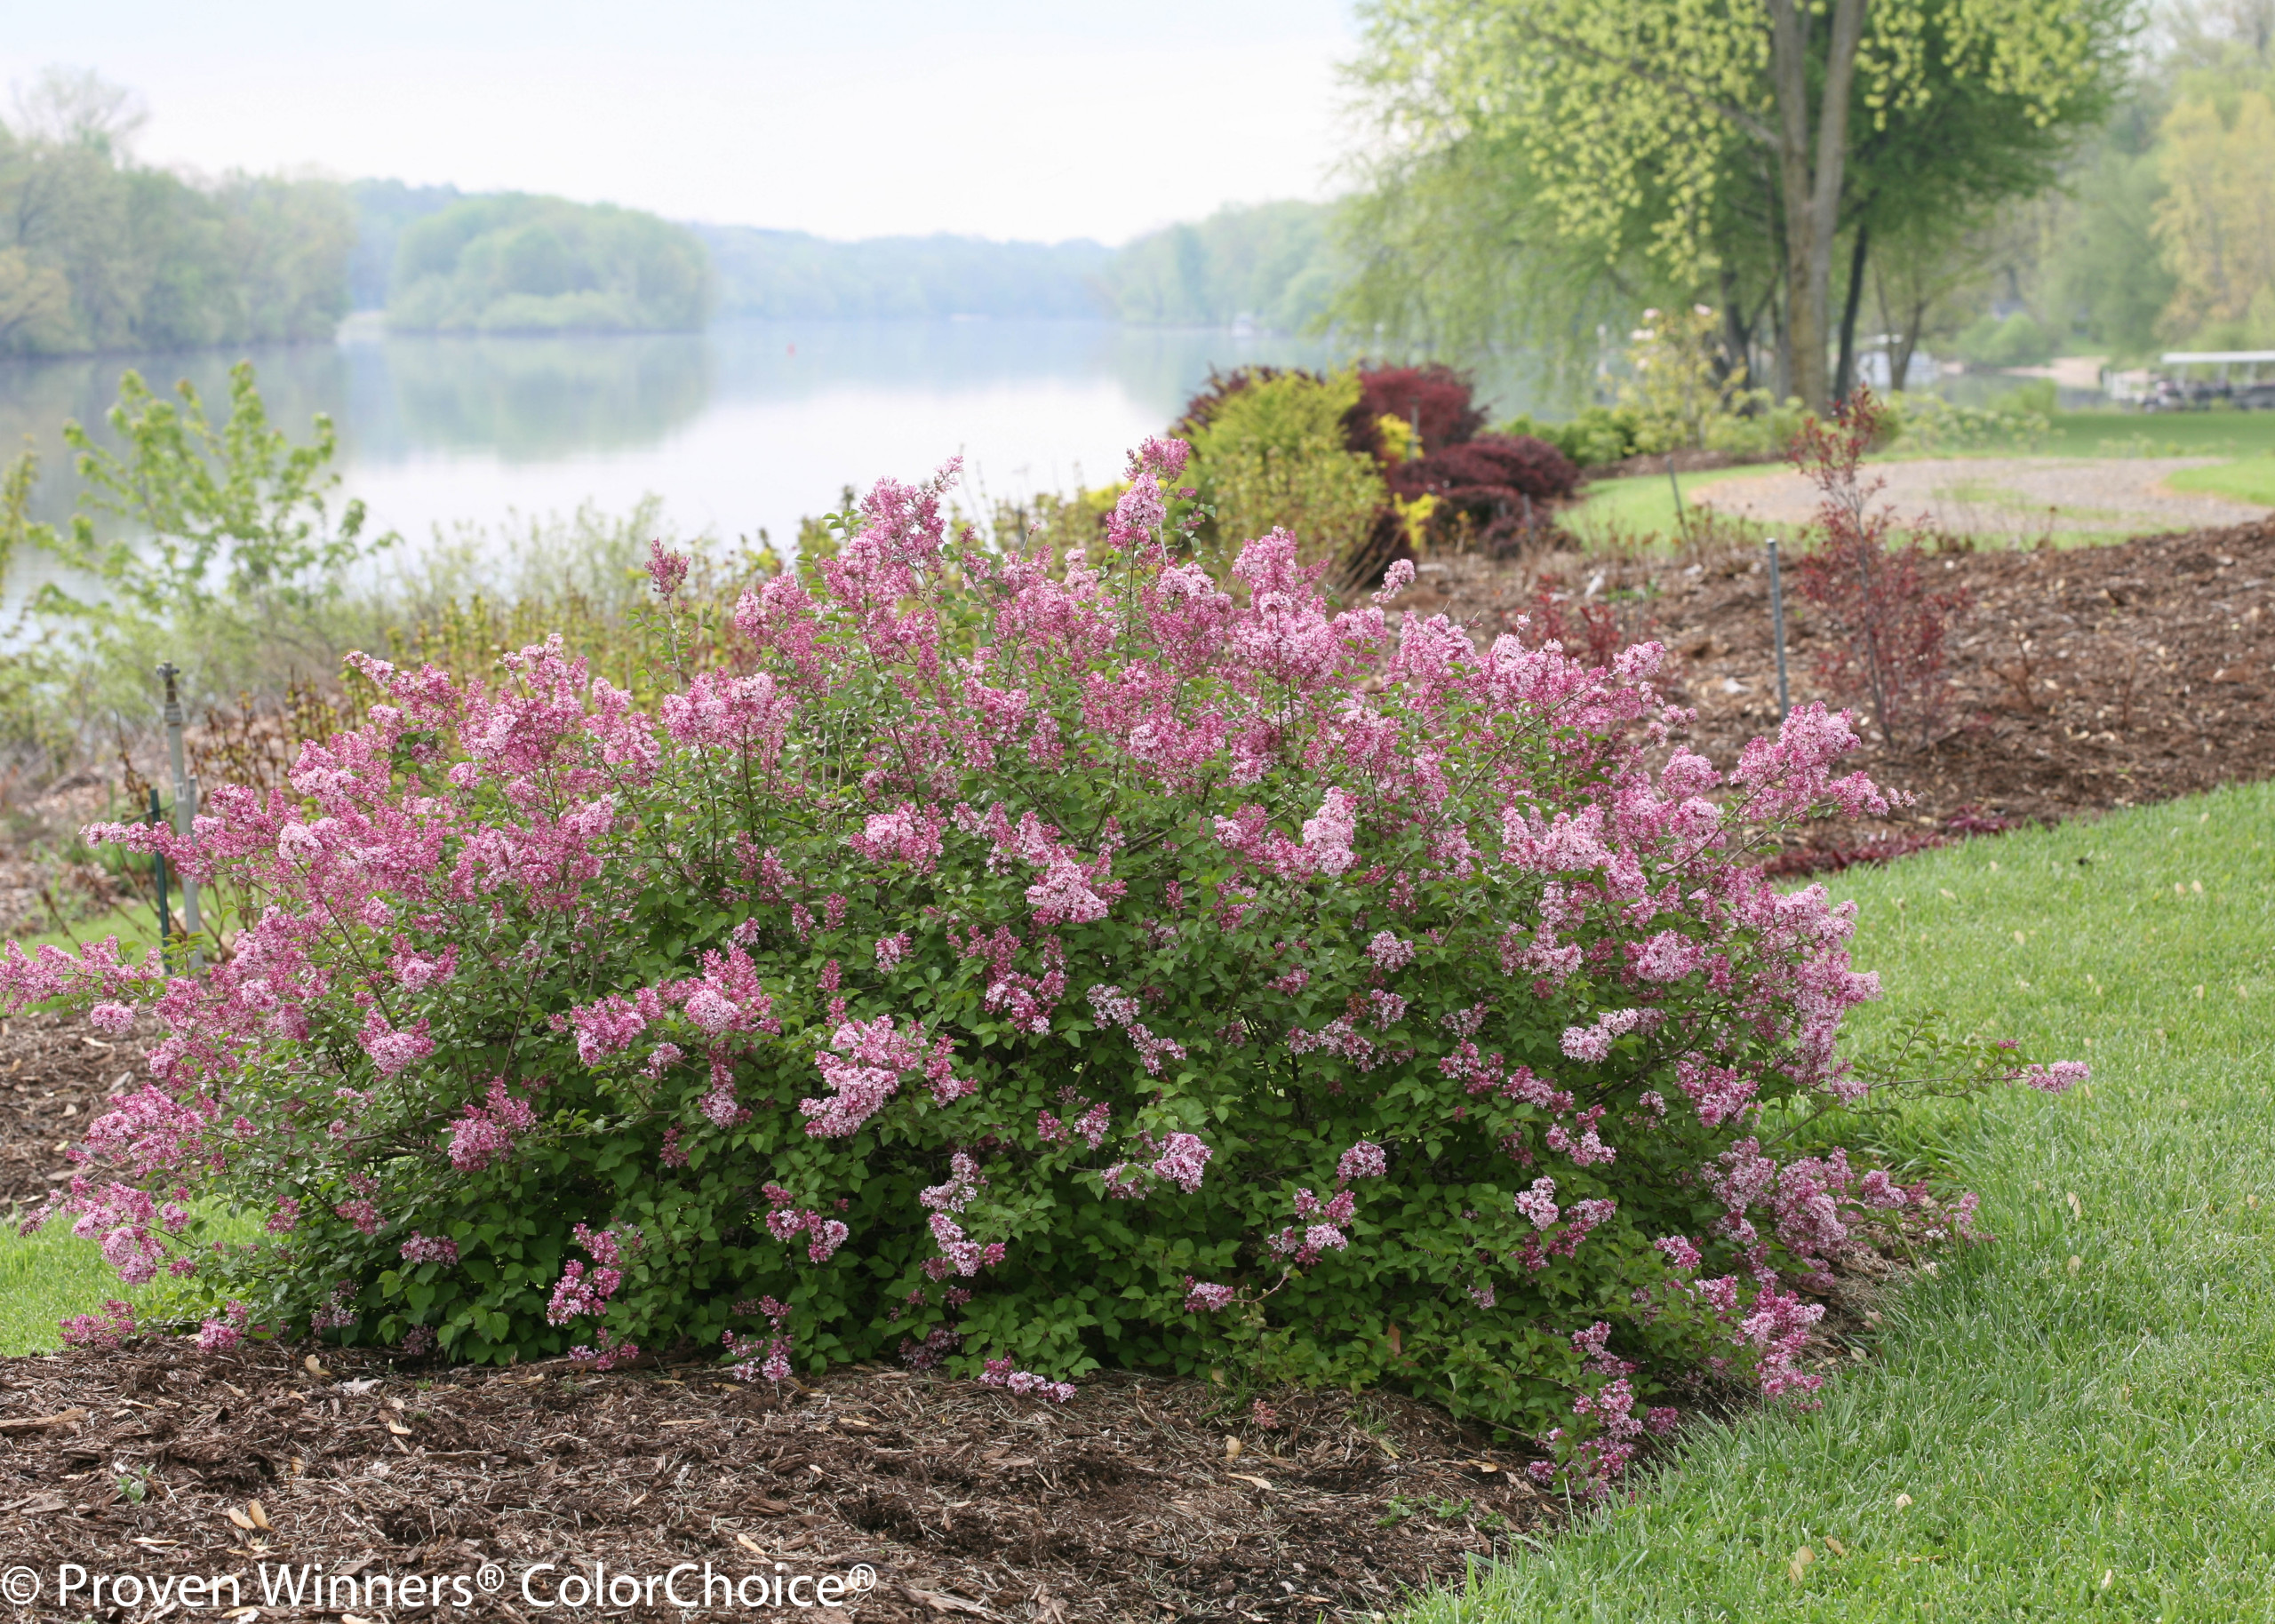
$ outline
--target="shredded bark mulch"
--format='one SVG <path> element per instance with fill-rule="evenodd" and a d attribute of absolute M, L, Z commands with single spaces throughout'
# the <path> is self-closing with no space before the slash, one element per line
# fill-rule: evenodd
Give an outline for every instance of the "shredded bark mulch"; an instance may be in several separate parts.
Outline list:
<path fill-rule="evenodd" d="M 1552 1516 L 1560 1502 L 1522 1478 L 1522 1461 L 1409 1399 L 1329 1391 L 1282 1395 L 1269 1429 L 1224 1389 L 1199 1382 L 1101 1376 L 1066 1406 L 924 1373 L 855 1367 L 806 1384 L 740 1386 L 708 1368 L 596 1373 L 562 1364 L 499 1371 L 396 1369 L 372 1354 L 274 1349 L 204 1357 L 183 1341 L 150 1338 L 111 1352 L 81 1350 L 0 1364 L 0 1556 L 46 1576 L 47 1604 L 65 1563 L 98 1574 L 239 1573 L 243 1601 L 265 1618 L 406 1616 L 359 1590 L 339 1607 L 266 1604 L 262 1578 L 317 1564 L 326 1575 L 502 1576 L 503 1588 L 475 1595 L 469 1616 L 529 1620 L 523 1574 L 542 1602 L 579 1564 L 643 1580 L 682 1563 L 681 1596 L 700 1588 L 705 1562 L 719 1575 L 874 1575 L 874 1586 L 846 1600 L 855 1620 L 961 1615 L 1023 1620 L 1342 1618 L 1388 1612 L 1410 1588 L 1447 1581 Z M 546 1617 L 742 1617 L 775 1607 L 673 1608 L 661 1589 L 629 1606 L 556 1608 Z M 141 1621 L 156 1606 L 63 1608 L 40 1604 L 28 1615 Z"/>
<path fill-rule="evenodd" d="M 103 1109 L 108 1096 L 126 1087 L 139 1072 L 141 1056 L 138 1041 L 109 1041 L 91 1031 L 82 1015 L 40 1013 L 0 1022 L 0 1216 L 12 1206 L 34 1206 L 52 1190 L 68 1182 L 73 1170 L 64 1151 L 83 1140 L 88 1125 Z"/>
<path fill-rule="evenodd" d="M 1852 760 L 1876 779 L 1918 798 L 1898 818 L 1817 832 L 1777 864 L 1791 872 L 1901 853 L 1961 835 L 2122 808 L 2275 775 L 2275 728 L 2268 725 L 2275 663 L 2275 521 L 2080 548 L 1943 552 L 1928 560 L 1935 588 L 1961 587 L 1969 603 L 1951 633 L 1949 673 L 1955 682 L 1944 728 L 1926 748 L 1871 737 Z M 1616 617 L 1621 642 L 1656 637 L 1670 649 L 1664 691 L 1698 712 L 1691 744 L 1727 768 L 1752 736 L 1775 730 L 1778 712 L 1767 577 L 1760 548 L 1717 546 L 1703 554 L 1620 561 L 1558 552 L 1505 564 L 1465 557 L 1428 565 L 1399 608 L 1451 616 L 1483 640 L 1513 628 L 1545 585 L 1576 626 L 1582 607 Z M 1815 672 L 1823 630 L 1787 573 L 1784 586 L 1792 701 L 1857 705 L 1860 697 L 1827 692 Z"/>

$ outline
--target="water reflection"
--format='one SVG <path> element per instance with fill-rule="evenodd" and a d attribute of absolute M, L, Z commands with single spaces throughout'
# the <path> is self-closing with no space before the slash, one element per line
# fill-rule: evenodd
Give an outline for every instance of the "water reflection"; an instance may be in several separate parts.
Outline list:
<path fill-rule="evenodd" d="M 510 463 L 541 463 L 654 444 L 700 413 L 714 394 L 715 359 L 700 334 L 657 334 L 513 338 L 417 337 L 345 346 L 353 396 L 354 459 L 363 462 L 395 463 L 427 450 L 490 452 Z"/>
<path fill-rule="evenodd" d="M 339 429 L 345 490 L 368 499 L 377 522 L 420 537 L 436 524 L 568 509 L 588 498 L 619 510 L 652 490 L 683 529 L 793 533 L 797 517 L 834 504 L 841 487 L 890 474 L 915 477 L 957 452 L 999 493 L 1111 477 L 1128 445 L 1166 425 L 1215 365 L 1335 365 L 1347 349 L 1327 341 L 1082 322 L 985 320 L 856 322 L 732 322 L 699 335 L 604 335 L 529 338 L 402 336 L 351 328 L 337 344 L 262 346 L 250 350 L 273 421 L 301 437 L 313 412 L 329 412 Z M 34 500 L 36 517 L 63 522 L 77 491 L 59 432 L 67 417 L 100 428 L 123 369 L 134 366 L 157 389 L 187 377 L 217 412 L 226 410 L 228 368 L 240 352 L 0 362 L 0 445 L 33 438 L 45 465 Z"/>

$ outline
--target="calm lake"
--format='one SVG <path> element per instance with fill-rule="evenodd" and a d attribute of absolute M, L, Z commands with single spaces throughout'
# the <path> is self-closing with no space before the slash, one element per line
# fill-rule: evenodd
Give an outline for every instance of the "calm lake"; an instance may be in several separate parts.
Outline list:
<path fill-rule="evenodd" d="M 1214 366 L 1336 363 L 1345 354 L 1324 341 L 1082 322 L 954 321 L 898 322 L 730 322 L 700 334 L 543 338 L 389 337 L 371 325 L 351 324 L 339 342 L 251 350 L 271 420 L 303 438 L 313 412 L 329 412 L 339 429 L 344 492 L 367 501 L 375 524 L 419 544 L 438 527 L 572 510 L 587 500 L 616 513 L 654 492 L 680 532 L 794 539 L 798 519 L 838 506 L 842 489 L 889 474 L 914 481 L 960 452 L 974 494 L 1009 497 L 1118 477 L 1125 449 L 1169 423 Z M 77 489 L 58 429 L 66 418 L 99 424 L 129 365 L 158 389 L 188 377 L 220 416 L 235 351 L 0 362 L 0 448 L 33 441 L 44 467 L 34 504 L 40 518 L 66 518 Z M 38 561 L 24 559 L 19 577 L 39 574 Z"/>

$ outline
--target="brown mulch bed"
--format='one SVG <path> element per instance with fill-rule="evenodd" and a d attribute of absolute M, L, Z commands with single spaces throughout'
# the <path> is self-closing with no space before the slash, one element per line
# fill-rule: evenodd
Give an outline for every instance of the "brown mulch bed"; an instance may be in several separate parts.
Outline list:
<path fill-rule="evenodd" d="M 1946 731 L 1928 748 L 1890 748 L 1874 737 L 1851 760 L 1880 783 L 1910 792 L 1918 800 L 1898 818 L 1816 834 L 1809 849 L 1789 854 L 1788 868 L 1824 867 L 2004 826 L 2103 812 L 2275 775 L 2275 735 L 2267 707 L 2275 682 L 2275 521 L 2068 550 L 1947 552 L 1930 561 L 1936 586 L 1961 586 L 1971 601 L 1952 638 L 1950 673 L 1956 681 Z M 1776 729 L 1776 683 L 1766 574 L 1759 548 L 1716 548 L 1704 555 L 1616 561 L 1561 553 L 1505 565 L 1464 558 L 1428 566 L 1400 608 L 1452 616 L 1482 640 L 1511 628 L 1545 582 L 1570 608 L 1616 600 L 1624 640 L 1658 639 L 1670 649 L 1664 691 L 1698 712 L 1691 744 L 1727 767 L 1751 736 Z M 1789 572 L 1785 583 L 1792 701 L 1842 702 L 1816 681 L 1818 630 Z"/>
<path fill-rule="evenodd" d="M 532 1581 L 540 1600 L 576 1559 L 639 1577 L 707 1561 L 719 1574 L 874 1572 L 875 1586 L 850 1607 L 856 1619 L 970 1615 L 1033 1620 L 1348 1617 L 1391 1611 L 1409 1588 L 1459 1579 L 1467 1563 L 1549 1518 L 1559 1502 L 1523 1480 L 1521 1461 L 1410 1399 L 1328 1391 L 1285 1396 L 1268 1430 L 1223 1390 L 1197 1381 L 1098 1377 L 1067 1406 L 914 1373 L 851 1368 L 808 1385 L 738 1385 L 705 1368 L 597 1374 L 559 1364 L 500 1371 L 396 1371 L 377 1357 L 329 1350 L 312 1372 L 298 1349 L 204 1357 L 181 1341 L 148 1339 L 113 1353 L 78 1351 L 0 1365 L 0 1552 L 49 1576 L 73 1562 L 92 1572 L 240 1572 L 246 1603 L 262 1603 L 259 1568 L 321 1564 L 329 1574 L 478 1574 L 491 1563 L 508 1579 L 472 1616 L 525 1619 L 521 1575 L 537 1562 L 561 1564 Z M 612 1617 L 681 1618 L 657 1590 L 655 1604 L 607 1609 Z M 130 1606 L 90 1615 L 139 1622 L 154 1610 Z M 320 1617 L 317 1608 L 275 1607 L 262 1618 Z"/>
<path fill-rule="evenodd" d="M 63 1148 L 79 1142 L 108 1096 L 124 1087 L 140 1067 L 140 1045 L 107 1040 L 88 1029 L 83 1015 L 42 1013 L 0 1022 L 0 1218 L 11 1206 L 35 1206 L 71 1174 Z"/>

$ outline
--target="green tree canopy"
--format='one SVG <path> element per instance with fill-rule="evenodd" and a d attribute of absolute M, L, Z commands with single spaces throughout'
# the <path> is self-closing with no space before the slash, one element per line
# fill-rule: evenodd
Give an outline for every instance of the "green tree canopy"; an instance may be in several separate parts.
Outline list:
<path fill-rule="evenodd" d="M 2158 165 L 2165 190 L 2153 207 L 2154 234 L 2175 283 L 2161 328 L 2173 339 L 2221 347 L 2275 344 L 2275 73 L 2244 76 L 2196 76 L 2160 125 Z"/>
<path fill-rule="evenodd" d="M 1493 234 L 1401 271 L 1377 255 L 1355 288 L 1349 314 L 1382 320 L 1465 302 L 1473 309 L 1444 324 L 1488 330 L 1495 324 L 1478 298 L 1501 292 L 1513 274 L 1521 284 L 1545 283 L 1553 320 L 1582 332 L 1592 306 L 1695 293 L 1715 295 L 1743 346 L 1757 312 L 1774 331 L 1780 384 L 1822 405 L 1834 385 L 1829 354 L 1836 242 L 1859 227 L 1895 229 L 2044 186 L 2072 131 L 2105 110 L 2131 28 L 2132 0 L 1373 0 L 1354 80 L 1369 100 L 1381 139 L 1364 161 L 1376 185 L 1353 215 L 1354 235 L 1406 219 L 1447 221 L 1461 235 Z M 1448 292 L 1417 293 L 1412 288 L 1445 267 Z M 1481 204 L 1464 233 L 1460 201 L 1466 194 Z"/>
<path fill-rule="evenodd" d="M 1117 252 L 1101 277 L 1115 314 L 1125 321 L 1146 324 L 1226 325 L 1243 318 L 1278 330 L 1300 331 L 1325 317 L 1337 276 L 1328 235 L 1331 210 L 1325 205 L 1289 200 L 1256 205 L 1226 207 L 1197 222 L 1183 222 L 1139 237 Z"/>
<path fill-rule="evenodd" d="M 0 133 L 0 353 L 62 353 L 135 348 L 164 349 L 259 341 L 330 338 L 345 309 L 345 267 L 355 232 L 344 190 L 334 183 L 231 175 L 208 185 L 134 163 L 131 146 L 142 115 L 132 95 L 89 74 L 51 68 L 33 84 Z"/>
<path fill-rule="evenodd" d="M 520 194 L 472 196 L 403 227 L 387 308 L 389 325 L 401 330 L 449 331 L 686 330 L 701 327 L 711 311 L 714 290 L 709 254 L 694 232 L 639 211 Z"/>

